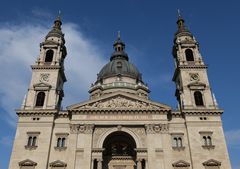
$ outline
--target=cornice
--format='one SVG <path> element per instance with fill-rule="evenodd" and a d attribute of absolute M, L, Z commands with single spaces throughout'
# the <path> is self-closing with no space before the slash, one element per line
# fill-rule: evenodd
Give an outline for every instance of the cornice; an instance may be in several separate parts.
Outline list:
<path fill-rule="evenodd" d="M 105 114 L 114 115 L 119 115 L 126 114 L 130 115 L 135 114 L 148 114 L 146 115 L 155 114 L 166 114 L 170 112 L 172 110 L 158 109 L 131 109 L 127 108 L 117 109 L 112 108 L 110 109 L 105 108 L 99 109 L 101 108 L 96 109 L 92 108 L 94 109 L 75 109 L 67 110 L 73 115 L 81 114 L 84 115 L 88 114 L 89 115 L 94 114 L 98 114 L 107 115 Z"/>
<path fill-rule="evenodd" d="M 181 111 L 183 112 L 182 113 L 185 115 L 220 115 L 225 111 L 222 109 L 185 109 Z"/>
<path fill-rule="evenodd" d="M 55 65 L 31 65 L 31 68 L 34 69 L 61 69 L 62 67 L 63 66 Z"/>
<path fill-rule="evenodd" d="M 206 69 L 209 67 L 206 65 L 178 65 L 174 72 L 174 74 L 172 80 L 172 81 L 176 81 L 175 80 L 177 76 L 178 72 L 180 72 L 181 69 Z"/>
<path fill-rule="evenodd" d="M 15 110 L 17 115 L 20 117 L 27 116 L 55 116 L 53 115 L 57 114 L 58 110 L 54 109 L 44 109 L 32 110 L 34 109 L 28 110 L 22 109 L 18 109 L 16 110 Z"/>

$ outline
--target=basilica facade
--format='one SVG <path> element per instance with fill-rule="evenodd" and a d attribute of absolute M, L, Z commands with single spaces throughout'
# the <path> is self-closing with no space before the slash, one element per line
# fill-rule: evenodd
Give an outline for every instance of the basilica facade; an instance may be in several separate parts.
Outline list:
<path fill-rule="evenodd" d="M 177 32 L 175 33 L 172 53 L 175 64 L 175 71 L 173 77 L 173 81 L 176 85 L 175 95 L 178 103 L 178 108 L 174 109 L 167 105 L 150 100 L 149 95 L 150 90 L 142 78 L 141 74 L 134 64 L 130 63 L 128 55 L 125 51 L 125 45 L 119 35 L 113 46 L 114 50 L 109 61 L 99 72 L 95 83 L 89 89 L 89 100 L 68 106 L 65 110 L 61 110 L 61 103 L 64 96 L 63 86 L 66 81 L 64 70 L 64 61 L 67 55 L 64 36 L 61 29 L 62 22 L 59 16 L 55 21 L 53 27 L 40 45 L 40 54 L 32 68 L 32 78 L 21 108 L 16 110 L 18 117 L 18 123 L 11 157 L 8 169 L 231 169 L 230 162 L 223 131 L 221 117 L 223 110 L 219 108 L 208 80 L 207 67 L 199 51 L 199 44 L 192 34 L 185 25 L 183 17 L 179 16 L 177 22 Z"/>

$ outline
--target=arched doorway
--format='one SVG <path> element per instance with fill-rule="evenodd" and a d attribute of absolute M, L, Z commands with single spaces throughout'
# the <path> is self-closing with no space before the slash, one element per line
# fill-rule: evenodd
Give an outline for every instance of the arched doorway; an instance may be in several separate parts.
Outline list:
<path fill-rule="evenodd" d="M 105 140 L 104 139 L 103 148 L 105 149 L 103 152 L 103 169 L 135 169 L 136 167 L 136 153 L 135 149 L 136 147 L 136 143 L 133 137 L 129 134 L 125 132 L 121 131 L 116 131 L 107 136 Z"/>

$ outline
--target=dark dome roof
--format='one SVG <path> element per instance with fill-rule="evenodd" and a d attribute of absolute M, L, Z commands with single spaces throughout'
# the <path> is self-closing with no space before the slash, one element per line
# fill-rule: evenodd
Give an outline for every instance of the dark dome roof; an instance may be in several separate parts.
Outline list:
<path fill-rule="evenodd" d="M 115 50 L 112 54 L 110 60 L 110 62 L 103 67 L 99 73 L 97 78 L 97 82 L 101 81 L 101 80 L 109 77 L 120 76 L 126 76 L 131 78 L 136 79 L 137 83 L 138 81 L 142 82 L 142 79 L 141 74 L 138 70 L 135 65 L 134 65 L 128 61 L 129 59 L 127 53 L 123 50 L 125 49 L 125 45 L 123 41 L 120 39 L 120 35 L 119 33 L 118 38 L 113 45 Z"/>
<path fill-rule="evenodd" d="M 134 65 L 124 58 L 122 57 L 116 58 L 116 56 L 113 60 L 112 58 L 111 61 L 102 68 L 98 75 L 98 81 L 105 78 L 110 77 L 117 76 L 121 75 L 130 77 L 135 79 L 138 81 L 142 81 L 141 73 L 138 70 L 135 65 Z"/>

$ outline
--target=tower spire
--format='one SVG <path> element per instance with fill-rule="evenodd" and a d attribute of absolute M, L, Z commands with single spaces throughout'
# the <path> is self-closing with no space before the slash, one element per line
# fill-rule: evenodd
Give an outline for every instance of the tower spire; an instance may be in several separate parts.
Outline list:
<path fill-rule="evenodd" d="M 185 23 L 184 25 L 185 21 L 182 16 L 179 8 L 177 11 L 178 19 L 176 23 L 177 23 L 178 27 L 178 29 L 176 33 L 175 34 L 176 36 L 187 35 L 192 36 L 192 35 L 191 33 L 185 25 Z"/>
<path fill-rule="evenodd" d="M 180 9 L 177 9 L 178 17 L 179 19 L 181 16 Z"/>
<path fill-rule="evenodd" d="M 118 31 L 118 38 L 120 41 L 120 31 Z"/>
<path fill-rule="evenodd" d="M 54 23 L 53 29 L 56 29 L 61 30 L 62 21 L 61 20 L 61 12 L 59 9 L 58 15 L 55 20 Z"/>

